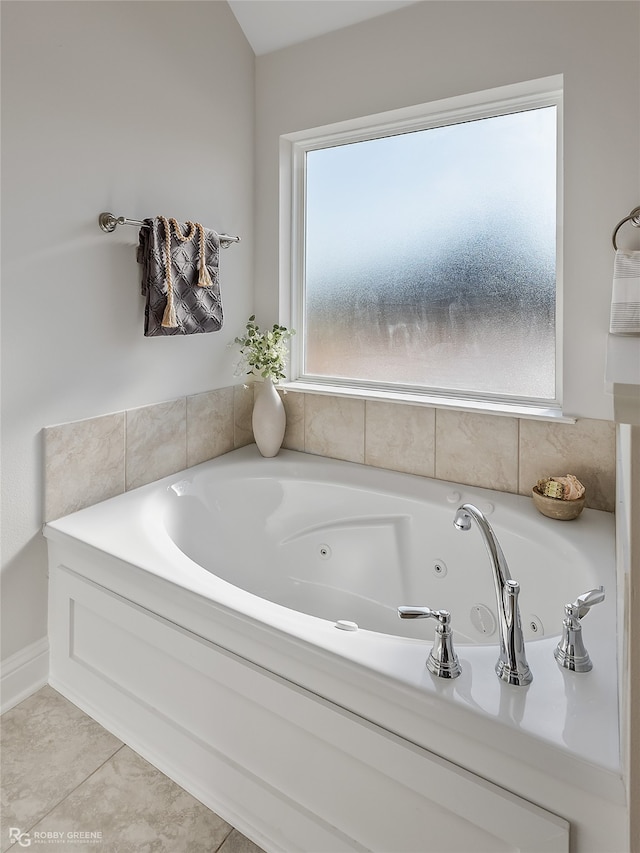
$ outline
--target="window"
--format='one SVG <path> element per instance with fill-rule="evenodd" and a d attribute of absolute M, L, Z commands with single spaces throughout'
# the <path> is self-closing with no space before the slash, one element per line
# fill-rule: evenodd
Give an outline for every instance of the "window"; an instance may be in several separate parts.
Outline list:
<path fill-rule="evenodd" d="M 292 379 L 310 384 L 375 392 L 511 403 L 550 408 L 559 407 L 559 271 L 558 246 L 560 98 L 557 78 L 545 81 L 428 105 L 284 138 L 285 152 L 292 165 L 292 230 L 291 323 L 298 329 Z"/>

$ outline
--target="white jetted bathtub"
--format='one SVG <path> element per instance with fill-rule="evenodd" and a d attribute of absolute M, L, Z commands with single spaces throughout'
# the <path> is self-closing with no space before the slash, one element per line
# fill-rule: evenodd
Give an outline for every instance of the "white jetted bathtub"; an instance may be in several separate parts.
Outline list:
<path fill-rule="evenodd" d="M 551 521 L 538 514 L 529 499 L 288 451 L 264 460 L 253 445 L 45 525 L 50 565 L 51 684 L 267 851 L 359 851 L 441 853 L 445 851 L 571 851 L 575 853 L 622 853 L 626 846 L 626 807 L 621 765 L 618 706 L 614 518 L 588 509 L 574 522 Z M 489 556 L 477 525 L 462 533 L 452 523 L 462 503 L 473 503 L 490 522 L 521 592 L 519 602 L 532 683 L 524 688 L 499 681 L 494 670 L 499 653 L 496 600 Z M 602 584 L 607 597 L 583 618 L 583 635 L 594 669 L 579 674 L 560 667 L 553 656 L 562 631 L 563 606 Z M 435 636 L 435 620 L 399 620 L 396 609 L 403 604 L 449 610 L 461 675 L 453 680 L 434 676 L 425 666 Z"/>

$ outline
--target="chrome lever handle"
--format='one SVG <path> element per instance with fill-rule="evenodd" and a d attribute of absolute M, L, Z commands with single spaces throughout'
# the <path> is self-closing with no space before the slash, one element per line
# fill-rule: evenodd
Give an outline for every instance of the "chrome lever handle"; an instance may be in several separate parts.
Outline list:
<path fill-rule="evenodd" d="M 560 666 L 575 672 L 587 672 L 591 670 L 593 665 L 582 638 L 582 626 L 581 619 L 587 614 L 591 607 L 603 601 L 605 597 L 604 586 L 595 589 L 589 590 L 578 597 L 574 603 L 565 605 L 565 618 L 563 622 L 563 631 L 561 639 L 554 652 L 554 656 Z"/>
<path fill-rule="evenodd" d="M 397 608 L 399 617 L 402 619 L 433 618 L 437 619 L 442 624 L 449 624 L 450 620 L 450 612 L 445 610 L 434 610 L 428 607 L 421 607 L 401 606 Z"/>
<path fill-rule="evenodd" d="M 565 605 L 565 612 L 567 616 L 573 617 L 581 619 L 588 613 L 591 607 L 603 601 L 605 597 L 605 591 L 602 585 L 599 588 L 590 590 L 579 596 L 574 603 Z"/>
<path fill-rule="evenodd" d="M 435 634 L 434 644 L 426 663 L 428 670 L 435 675 L 442 678 L 451 679 L 458 677 L 462 673 L 458 658 L 453 648 L 452 633 L 450 626 L 451 616 L 450 612 L 446 610 L 434 610 L 428 607 L 401 606 L 397 608 L 400 619 L 433 618 L 438 621 Z"/>

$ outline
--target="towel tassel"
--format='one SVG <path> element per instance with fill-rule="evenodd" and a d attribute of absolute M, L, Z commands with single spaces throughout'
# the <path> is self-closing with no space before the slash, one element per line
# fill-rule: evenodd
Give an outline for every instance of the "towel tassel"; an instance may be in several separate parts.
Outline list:
<path fill-rule="evenodd" d="M 205 252 L 205 245 L 204 228 L 200 223 L 196 223 L 199 234 L 199 272 L 198 285 L 202 287 L 211 287 L 214 286 L 206 265 Z"/>
<path fill-rule="evenodd" d="M 171 228 L 172 224 L 177 239 L 182 242 L 188 242 L 192 240 L 197 230 L 199 237 L 199 270 L 198 285 L 202 287 L 212 287 L 213 283 L 206 265 L 204 228 L 200 223 L 186 222 L 188 229 L 187 234 L 182 234 L 178 223 L 173 217 L 169 220 L 162 216 L 158 218 L 162 221 L 165 232 L 165 261 L 166 269 L 167 301 L 161 325 L 166 328 L 174 328 L 178 326 L 174 303 L 171 270 Z"/>
<path fill-rule="evenodd" d="M 173 292 L 171 270 L 172 263 L 171 254 L 171 240 L 170 225 L 165 216 L 157 217 L 163 224 L 165 236 L 165 260 L 167 295 L 167 303 L 165 308 L 161 325 L 165 328 L 174 328 L 178 326 L 173 299 Z M 182 237 L 176 224 L 176 228 L 177 236 Z M 171 222 L 176 222 L 172 218 Z"/>
<path fill-rule="evenodd" d="M 161 325 L 165 328 L 176 328 L 178 325 L 171 290 L 168 294 L 167 304 L 165 308 Z"/>

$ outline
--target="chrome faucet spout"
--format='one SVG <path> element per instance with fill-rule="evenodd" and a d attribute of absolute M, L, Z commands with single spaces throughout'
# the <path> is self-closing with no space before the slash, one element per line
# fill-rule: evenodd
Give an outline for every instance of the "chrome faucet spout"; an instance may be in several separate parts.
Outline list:
<path fill-rule="evenodd" d="M 459 531 L 469 531 L 473 520 L 479 529 L 488 553 L 492 570 L 498 613 L 498 621 L 500 636 L 500 655 L 495 669 L 499 678 L 507 683 L 518 686 L 527 686 L 533 680 L 526 658 L 518 601 L 520 586 L 511 576 L 508 565 L 494 531 L 483 513 L 473 505 L 468 503 L 460 506 L 455 514 L 454 525 Z"/>

